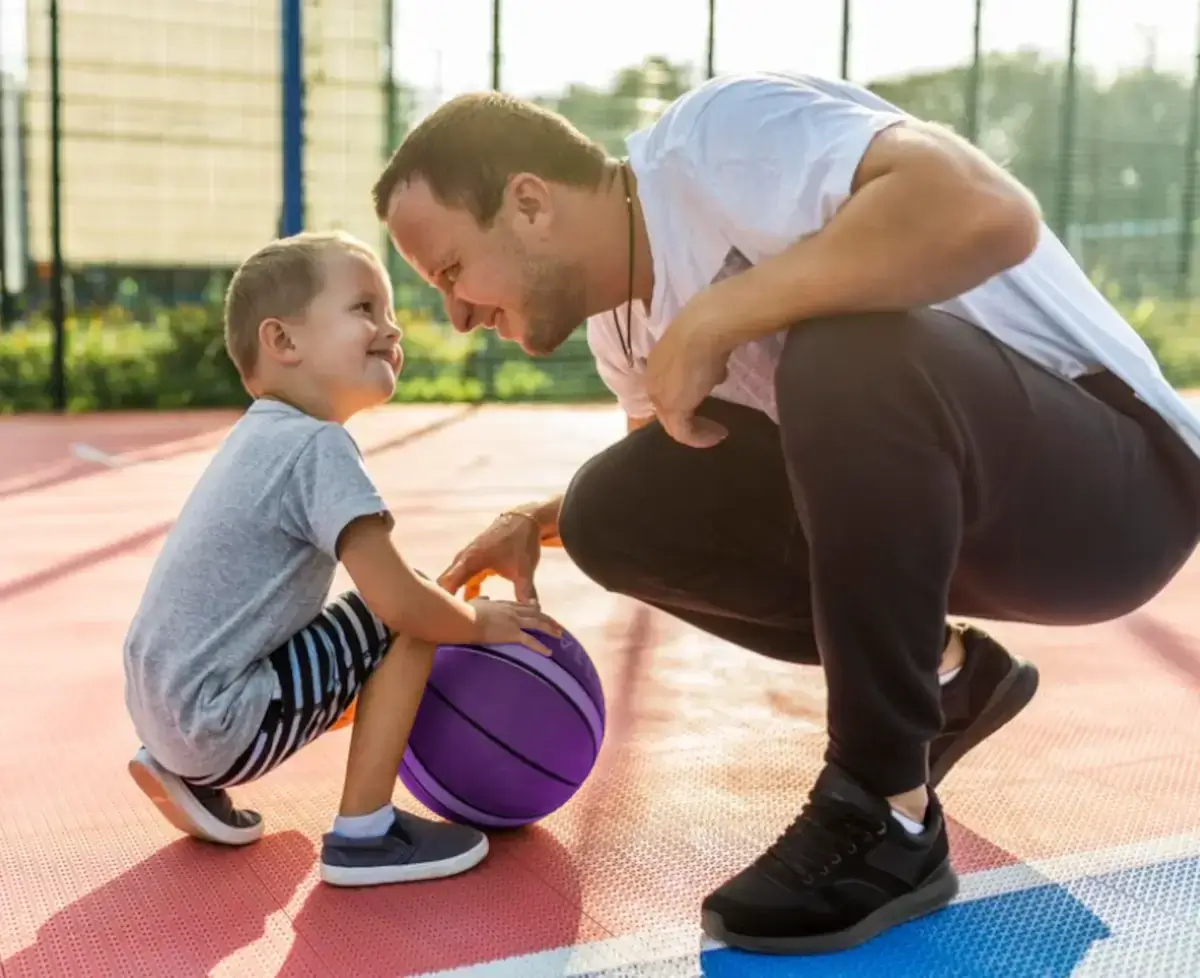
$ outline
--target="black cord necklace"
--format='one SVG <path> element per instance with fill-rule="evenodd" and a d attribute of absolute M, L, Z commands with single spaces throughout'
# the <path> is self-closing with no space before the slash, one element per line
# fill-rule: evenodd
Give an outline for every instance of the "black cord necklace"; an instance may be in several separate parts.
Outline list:
<path fill-rule="evenodd" d="M 613 316 L 618 337 L 630 368 L 634 367 L 631 318 L 634 287 L 635 257 L 635 218 L 633 201 L 626 161 L 622 161 L 620 169 L 626 204 L 628 223 L 628 262 L 627 299 L 625 305 L 625 333 L 622 333 L 619 319 L 615 310 Z"/>

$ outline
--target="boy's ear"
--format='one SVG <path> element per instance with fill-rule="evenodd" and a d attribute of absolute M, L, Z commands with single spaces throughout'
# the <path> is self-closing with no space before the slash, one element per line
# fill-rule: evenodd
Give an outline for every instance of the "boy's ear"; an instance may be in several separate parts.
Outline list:
<path fill-rule="evenodd" d="M 266 318 L 259 324 L 258 335 L 261 354 L 282 365 L 289 366 L 300 362 L 300 354 L 292 332 L 294 327 L 277 318 Z"/>

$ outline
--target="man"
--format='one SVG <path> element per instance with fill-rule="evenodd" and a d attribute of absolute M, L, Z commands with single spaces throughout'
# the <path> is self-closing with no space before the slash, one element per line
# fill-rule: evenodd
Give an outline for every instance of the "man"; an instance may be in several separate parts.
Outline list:
<path fill-rule="evenodd" d="M 746 949 L 800 954 L 846 948 L 951 901 L 957 890 L 935 787 L 962 755 L 1014 717 L 1034 696 L 1038 673 L 976 628 L 947 624 L 947 615 L 1063 625 L 1107 620 L 1139 608 L 1170 581 L 1200 539 L 1200 424 L 1164 379 L 1146 346 L 1100 295 L 1045 225 L 1029 192 L 966 143 L 854 86 L 806 77 L 754 74 L 715 79 L 678 99 L 653 126 L 628 138 L 629 161 L 615 162 L 558 116 L 502 94 L 467 95 L 443 105 L 410 133 L 375 186 L 376 206 L 402 256 L 443 294 L 456 329 L 492 328 L 533 355 L 550 354 L 584 318 L 598 369 L 629 417 L 630 434 L 582 467 L 563 497 L 503 515 L 459 555 L 440 580 L 451 591 L 489 567 L 513 581 L 519 600 L 534 601 L 539 541 L 557 534 L 574 562 L 602 587 L 641 599 L 717 636 L 767 656 L 822 666 L 829 687 L 827 764 L 800 816 L 756 862 L 705 899 L 701 919 L 710 936 Z"/>

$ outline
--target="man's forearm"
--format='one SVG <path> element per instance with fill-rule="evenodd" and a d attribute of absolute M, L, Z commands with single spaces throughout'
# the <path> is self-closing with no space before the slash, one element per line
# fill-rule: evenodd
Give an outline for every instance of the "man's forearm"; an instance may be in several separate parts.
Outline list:
<path fill-rule="evenodd" d="M 809 319 L 860 312 L 903 311 L 948 301 L 1029 257 L 1040 233 L 1040 216 L 1033 198 L 1015 182 L 979 160 L 938 154 L 947 148 L 938 141 L 954 137 L 922 131 L 885 137 L 891 139 L 925 139 L 928 144 L 924 158 L 917 149 L 903 164 L 867 175 L 862 185 L 823 229 L 754 267 L 712 287 L 709 311 L 729 348 Z"/>

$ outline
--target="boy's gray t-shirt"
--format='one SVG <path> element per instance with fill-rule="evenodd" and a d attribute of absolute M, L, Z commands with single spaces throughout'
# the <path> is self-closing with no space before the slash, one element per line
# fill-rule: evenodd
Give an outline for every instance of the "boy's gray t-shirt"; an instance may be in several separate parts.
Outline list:
<path fill-rule="evenodd" d="M 278 401 L 256 400 L 237 422 L 192 491 L 159 554 L 125 643 L 126 700 L 136 731 L 151 754 L 168 769 L 188 778 L 223 775 L 253 741 L 278 683 L 267 656 L 315 618 L 326 604 L 337 566 L 336 544 L 343 527 L 360 516 L 388 513 L 350 433 L 340 424 L 320 421 Z"/>

